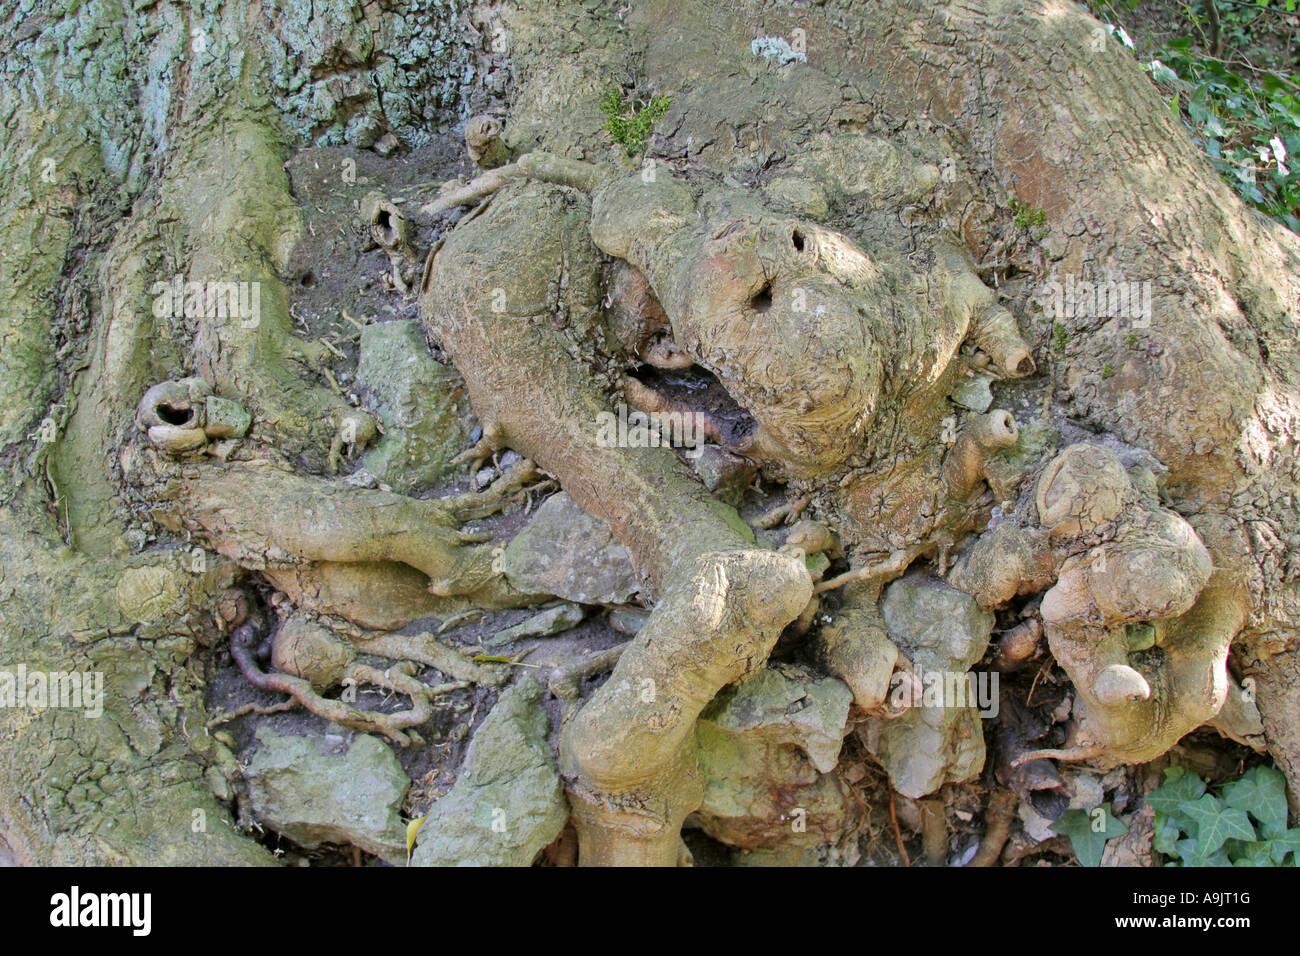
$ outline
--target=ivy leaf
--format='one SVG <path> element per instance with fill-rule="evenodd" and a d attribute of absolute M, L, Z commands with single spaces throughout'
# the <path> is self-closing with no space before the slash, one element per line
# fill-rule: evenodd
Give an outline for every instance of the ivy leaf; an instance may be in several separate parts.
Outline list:
<path fill-rule="evenodd" d="M 1178 78 L 1175 72 L 1158 59 L 1153 59 L 1147 64 L 1147 68 L 1154 80 L 1161 83 L 1170 84 L 1177 82 Z"/>
<path fill-rule="evenodd" d="M 1146 802 L 1158 812 L 1181 823 L 1185 818 L 1178 809 L 1182 803 L 1200 798 L 1206 791 L 1206 784 L 1197 774 L 1187 772 L 1181 765 L 1165 769 L 1165 782 L 1146 798 Z M 1190 825 L 1181 828 L 1190 830 Z"/>
<path fill-rule="evenodd" d="M 1282 864 L 1288 853 L 1293 854 L 1292 859 L 1293 864 L 1300 861 L 1300 829 L 1291 828 L 1273 837 L 1270 842 L 1270 855 L 1275 864 Z"/>
<path fill-rule="evenodd" d="M 1286 831 L 1288 811 L 1285 790 L 1285 776 L 1278 770 L 1258 765 L 1238 780 L 1223 786 L 1222 795 L 1227 806 L 1245 811 L 1262 825 L 1262 836 L 1271 838 Z"/>
<path fill-rule="evenodd" d="M 1086 867 L 1096 867 L 1100 865 L 1106 842 L 1128 832 L 1126 825 L 1111 814 L 1111 803 L 1107 802 L 1089 812 L 1081 810 L 1068 810 L 1049 827 L 1054 832 L 1068 837 L 1080 863 Z"/>
<path fill-rule="evenodd" d="M 1230 866 L 1231 862 L 1222 848 L 1210 854 L 1203 854 L 1199 840 L 1189 838 L 1179 841 L 1177 846 L 1181 860 L 1181 865 L 1187 867 L 1223 867 Z"/>
<path fill-rule="evenodd" d="M 1208 857 L 1221 847 L 1228 838 L 1254 842 L 1257 836 L 1244 810 L 1224 807 L 1218 799 L 1211 795 L 1207 794 L 1195 801 L 1184 801 L 1178 808 L 1195 823 L 1198 855 Z"/>
<path fill-rule="evenodd" d="M 1228 855 L 1234 866 L 1265 867 L 1272 867 L 1274 864 L 1271 858 L 1271 841 L 1260 841 L 1242 842 L 1233 840 L 1228 842 L 1231 847 L 1228 851 Z"/>
<path fill-rule="evenodd" d="M 1178 858 L 1179 854 L 1176 845 L 1182 835 L 1182 830 L 1174 819 L 1162 813 L 1157 812 L 1155 819 L 1153 842 L 1153 849 L 1163 855 Z"/>

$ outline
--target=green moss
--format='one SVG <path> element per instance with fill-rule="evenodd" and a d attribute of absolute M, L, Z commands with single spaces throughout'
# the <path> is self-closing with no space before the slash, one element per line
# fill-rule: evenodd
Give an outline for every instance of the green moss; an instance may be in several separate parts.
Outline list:
<path fill-rule="evenodd" d="M 1108 379 L 1112 377 L 1117 373 L 1113 366 L 1108 363 L 1103 366 L 1101 377 L 1104 379 Z"/>
<path fill-rule="evenodd" d="M 1058 353 L 1064 353 L 1067 345 L 1072 340 L 1073 336 L 1062 323 L 1056 322 L 1053 326 L 1053 348 Z"/>
<path fill-rule="evenodd" d="M 1018 200 L 1013 198 L 1011 202 L 1011 208 L 1014 215 L 1014 222 L 1017 228 L 1024 229 L 1029 229 L 1033 227 L 1044 227 L 1046 223 L 1046 214 L 1044 210 L 1022 203 Z"/>
<path fill-rule="evenodd" d="M 649 135 L 655 123 L 665 115 L 671 103 L 671 98 L 664 96 L 653 97 L 648 103 L 637 104 L 624 98 L 618 90 L 609 90 L 602 99 L 599 107 L 607 118 L 605 127 L 615 142 L 623 146 L 629 156 L 635 156 L 644 150 Z"/>

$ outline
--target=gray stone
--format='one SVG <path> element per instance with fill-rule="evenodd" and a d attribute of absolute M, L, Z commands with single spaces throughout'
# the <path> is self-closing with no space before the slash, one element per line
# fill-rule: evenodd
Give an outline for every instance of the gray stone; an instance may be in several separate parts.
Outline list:
<path fill-rule="evenodd" d="M 805 847 L 838 840 L 846 823 L 846 793 L 832 774 L 847 728 L 852 695 L 846 684 L 800 665 L 773 663 L 719 696 L 706 710 L 696 725 L 705 793 L 695 819 L 713 838 L 734 847 L 764 852 L 759 858 L 737 857 L 735 862 L 796 863 Z"/>
<path fill-rule="evenodd" d="M 992 406 L 993 400 L 991 385 L 994 377 L 986 373 L 974 372 L 961 378 L 951 395 L 952 400 L 958 405 L 979 413 L 984 413 Z"/>
<path fill-rule="evenodd" d="M 454 373 L 432 358 L 416 321 L 395 321 L 367 325 L 362 332 L 357 381 L 371 395 L 371 405 L 385 429 L 378 443 L 365 454 L 364 467 L 401 494 L 436 483 L 452 470 L 451 461 L 462 447 L 463 429 L 453 399 Z"/>
<path fill-rule="evenodd" d="M 979 607 L 975 598 L 926 573 L 912 573 L 890 584 L 884 592 L 881 609 L 888 634 L 913 664 L 935 670 L 966 670 L 983 656 L 995 621 L 993 614 Z"/>
<path fill-rule="evenodd" d="M 790 744 L 802 749 L 817 770 L 826 773 L 835 768 L 843 739 L 848 730 L 848 715 L 853 696 L 847 685 L 837 678 L 817 675 L 800 665 L 776 663 L 764 668 L 720 696 L 703 717 L 723 730 L 773 743 Z"/>
<path fill-rule="evenodd" d="M 410 782 L 392 750 L 377 737 L 354 734 L 352 740 L 282 735 L 264 726 L 257 730 L 258 751 L 244 759 L 248 801 L 253 816 L 267 827 L 305 847 L 314 848 L 323 844 L 351 844 L 397 865 L 405 861 L 405 828 L 398 814 Z"/>
<path fill-rule="evenodd" d="M 631 608 L 616 608 L 609 614 L 609 624 L 612 629 L 621 633 L 632 635 L 637 634 L 644 625 L 649 616 L 648 612 Z"/>
<path fill-rule="evenodd" d="M 504 692 L 474 736 L 453 789 L 435 803 L 420 831 L 411 863 L 420 866 L 530 866 L 539 852 L 556 839 L 567 821 L 568 811 L 555 761 L 546 737 L 549 723 L 540 706 L 541 687 L 529 675 Z"/>
<path fill-rule="evenodd" d="M 546 609 L 520 623 L 496 632 L 494 636 L 483 642 L 484 647 L 495 647 L 527 638 L 552 636 L 570 629 L 580 623 L 584 619 L 585 611 L 581 606 L 566 602 Z"/>
<path fill-rule="evenodd" d="M 511 585 L 524 593 L 553 595 L 566 600 L 586 604 L 626 604 L 638 590 L 638 582 L 626 550 L 614 540 L 605 522 L 588 515 L 563 491 L 542 502 L 527 526 L 516 535 L 506 547 L 502 559 L 502 568 Z"/>
<path fill-rule="evenodd" d="M 735 455 L 717 445 L 705 444 L 699 448 L 697 453 L 690 460 L 693 469 L 709 491 L 715 491 L 722 487 L 747 484 L 754 476 L 757 470 L 756 466 L 748 460 Z"/>
<path fill-rule="evenodd" d="M 240 438 L 246 435 L 252 421 L 251 415 L 240 403 L 230 399 L 210 395 L 206 398 L 205 433 L 211 438 Z"/>
<path fill-rule="evenodd" d="M 926 573 L 914 573 L 892 583 L 884 593 L 881 608 L 888 636 L 911 663 L 926 692 L 923 698 L 898 718 L 871 717 L 863 728 L 862 740 L 885 768 L 896 791 L 916 799 L 933 792 L 946 783 L 970 780 L 984 767 L 985 749 L 979 712 L 965 694 L 970 686 L 962 676 L 982 657 L 995 621 L 993 614 L 980 608 L 971 596 Z M 994 705 L 998 695 L 990 674 L 984 686 L 991 689 Z M 946 691 L 950 687 L 963 691 L 962 699 L 951 699 Z M 939 693 L 930 694 L 939 680 Z"/>

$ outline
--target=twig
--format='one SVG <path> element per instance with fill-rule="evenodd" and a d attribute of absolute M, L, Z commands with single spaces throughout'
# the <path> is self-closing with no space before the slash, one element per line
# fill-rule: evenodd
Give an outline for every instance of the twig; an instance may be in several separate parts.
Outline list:
<path fill-rule="evenodd" d="M 898 821 L 895 800 L 895 794 L 891 786 L 889 790 L 889 807 L 890 819 L 896 840 L 897 848 L 902 859 L 904 867 L 910 867 L 910 859 L 904 843 Z"/>
<path fill-rule="evenodd" d="M 300 706 L 298 700 L 292 699 L 272 705 L 260 705 L 251 703 L 243 705 L 230 712 L 222 712 L 217 714 L 206 723 L 206 728 L 211 729 L 230 721 L 249 714 L 268 715 L 284 712 L 295 709 Z"/>

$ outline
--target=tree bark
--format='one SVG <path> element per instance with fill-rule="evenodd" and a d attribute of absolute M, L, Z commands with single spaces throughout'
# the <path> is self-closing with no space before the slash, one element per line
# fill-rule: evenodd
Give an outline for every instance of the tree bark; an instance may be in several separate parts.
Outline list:
<path fill-rule="evenodd" d="M 1245 207 L 1200 154 L 1128 52 L 1094 20 L 1065 0 L 996 0 L 941 8 L 919 0 L 877 5 L 641 0 L 629 4 L 521 1 L 487 9 L 463 3 L 347 6 L 153 4 L 129 9 L 70 4 L 43 14 L 7 7 L 0 103 L 0 160 L 14 174 L 1 203 L 0 462 L 11 477 L 0 494 L 0 666 L 105 673 L 104 717 L 7 707 L 0 714 L 0 838 L 28 863 L 271 863 L 271 855 L 232 827 L 208 785 L 234 758 L 207 734 L 197 649 L 212 639 L 216 597 L 266 562 L 224 542 L 241 535 L 275 545 L 273 510 L 202 498 L 210 551 L 196 572 L 179 537 L 149 546 L 143 513 L 157 503 L 159 482 L 142 479 L 135 405 L 152 384 L 196 374 L 255 414 L 251 439 L 283 468 L 327 482 L 343 445 L 364 444 L 374 420 L 321 382 L 322 347 L 296 331 L 284 275 L 304 225 L 282 165 L 293 148 L 313 144 L 370 147 L 387 132 L 402 146 L 422 146 L 478 109 L 509 106 L 506 135 L 516 154 L 543 150 L 620 175 L 639 168 L 604 133 L 600 96 L 620 84 L 674 97 L 653 147 L 664 170 L 692 168 L 750 189 L 800 188 L 806 208 L 879 259 L 892 289 L 903 288 L 915 247 L 958 246 L 998 302 L 1017 318 L 1039 373 L 1027 398 L 1084 430 L 1144 449 L 1164 467 L 1162 505 L 1187 519 L 1211 553 L 1211 592 L 1235 635 L 1230 668 L 1257 696 L 1271 755 L 1300 795 L 1300 237 Z M 595 313 L 603 290 L 578 288 L 580 266 L 596 276 L 611 253 L 585 221 L 602 199 L 533 183 L 508 185 L 475 223 L 468 217 L 431 261 L 424 288 L 437 316 L 484 316 L 443 332 L 479 417 L 497 441 L 534 457 L 626 544 L 665 608 L 636 643 L 642 649 L 708 622 L 735 644 L 721 658 L 704 635 L 664 661 L 626 653 L 610 683 L 654 679 L 668 702 L 646 711 L 602 690 L 568 729 L 566 766 L 587 861 L 676 861 L 680 820 L 698 804 L 693 722 L 718 689 L 761 666 L 781 630 L 809 601 L 787 558 L 761 552 L 670 452 L 604 453 L 566 423 L 589 421 L 609 399 L 583 362 L 609 345 L 595 320 L 497 337 L 488 302 L 495 285 L 551 288 L 538 263 L 553 252 L 576 279 L 562 294 Z M 371 570 L 399 560 L 494 607 L 518 598 L 490 579 L 488 555 L 385 525 L 388 543 L 363 546 L 374 525 L 356 523 L 347 542 L 299 548 L 303 562 L 355 560 Z M 1088 315 L 1044 316 L 1044 288 L 1108 272 L 1152 287 L 1150 322 L 1136 328 Z M 155 283 L 176 277 L 260 282 L 261 310 L 254 325 L 157 312 Z M 833 158 L 857 135 L 895 140 L 945 174 L 932 202 L 881 165 L 868 188 L 845 186 L 871 164 Z M 763 35 L 806 40 L 806 72 L 768 73 L 750 43 Z M 600 793 L 657 793 L 648 824 L 626 841 Z M 965 332 L 936 343 L 902 325 L 879 354 L 957 351 Z M 902 398 L 884 412 L 923 446 L 925 416 Z M 643 747 L 651 759 L 636 780 L 601 747 Z M 492 229 L 523 235 L 536 226 L 537 248 L 491 248 Z M 1042 210 L 1041 233 L 1030 242 L 1011 225 L 1016 209 Z M 622 719 L 626 736 L 604 739 L 602 728 Z M 536 303 L 510 303 L 518 319 Z"/>

